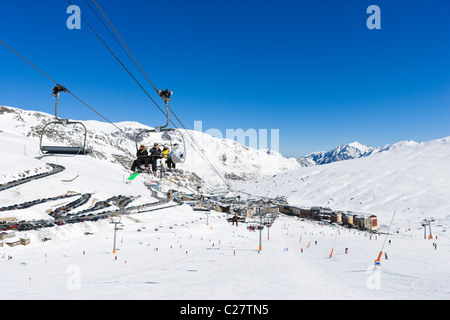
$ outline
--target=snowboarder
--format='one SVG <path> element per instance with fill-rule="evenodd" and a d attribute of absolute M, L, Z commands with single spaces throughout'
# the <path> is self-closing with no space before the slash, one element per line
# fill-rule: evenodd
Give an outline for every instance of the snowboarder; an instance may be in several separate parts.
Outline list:
<path fill-rule="evenodd" d="M 139 167 L 143 164 L 146 168 L 149 167 L 149 161 L 148 152 L 145 146 L 143 145 L 141 145 L 136 155 L 137 155 L 137 159 L 133 161 L 133 163 L 131 169 L 133 172 Z"/>

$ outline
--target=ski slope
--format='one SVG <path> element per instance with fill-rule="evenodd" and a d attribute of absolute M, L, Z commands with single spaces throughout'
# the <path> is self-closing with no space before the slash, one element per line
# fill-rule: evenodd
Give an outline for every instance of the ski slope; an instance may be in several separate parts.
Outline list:
<path fill-rule="evenodd" d="M 272 197 L 276 195 L 285 196 L 290 204 L 296 206 L 322 206 L 329 207 L 334 210 L 351 211 L 374 214 L 378 216 L 380 224 L 387 226 L 394 212 L 396 212 L 396 219 L 394 223 L 400 226 L 415 227 L 425 218 L 433 217 L 444 222 L 450 219 L 450 145 L 450 137 L 424 142 L 404 141 L 389 146 L 386 150 L 362 158 L 336 162 L 323 165 L 303 168 L 253 182 L 236 186 L 235 190 L 240 190 L 256 195 Z"/>
<path fill-rule="evenodd" d="M 92 221 L 18 233 L 16 237 L 28 236 L 32 242 L 28 246 L 0 247 L 0 299 L 20 299 L 230 299 L 237 300 L 260 299 L 450 299 L 450 243 L 448 234 L 450 210 L 448 180 L 449 138 L 424 143 L 404 142 L 394 145 L 388 150 L 363 158 L 304 168 L 252 183 L 239 186 L 239 190 L 266 196 L 285 195 L 293 206 L 323 205 L 338 209 L 378 214 L 381 232 L 386 230 L 395 209 L 397 213 L 389 240 L 385 247 L 380 270 L 374 272 L 373 265 L 382 247 L 385 236 L 371 236 L 363 232 L 314 223 L 280 215 L 271 228 L 268 240 L 267 228 L 263 230 L 262 251 L 258 251 L 260 233 L 248 231 L 245 224 L 232 227 L 221 213 L 211 212 L 207 226 L 205 212 L 195 212 L 187 205 L 121 217 L 123 226 L 117 233 L 117 253 L 113 254 L 113 225 L 107 220 Z M 24 175 L 46 172 L 48 162 L 63 165 L 67 169 L 61 173 L 0 192 L 0 204 L 4 206 L 41 198 L 57 196 L 68 192 L 91 193 L 100 201 L 117 194 L 137 197 L 133 205 L 157 201 L 143 184 L 146 178 L 140 176 L 130 184 L 124 183 L 129 174 L 120 164 L 93 157 L 52 157 L 36 160 L 36 138 L 25 136 L 11 126 L 0 131 L 0 178 L 3 183 Z M 28 209 L 0 212 L 0 218 L 13 217 L 19 220 L 48 219 L 47 210 L 61 205 L 62 201 L 37 205 Z M 432 227 L 435 239 L 424 239 L 420 220 L 433 216 L 436 220 Z M 79 210 L 90 207 L 90 201 Z"/>
<path fill-rule="evenodd" d="M 353 299 L 450 299 L 450 280 L 448 273 L 450 250 L 447 235 L 439 233 L 438 240 L 422 240 L 422 231 L 416 228 L 390 237 L 391 244 L 386 245 L 388 260 L 382 259 L 382 270 L 374 271 L 372 266 L 385 238 L 381 236 L 371 238 L 365 233 L 341 228 L 336 238 L 337 229 L 283 216 L 279 217 L 270 230 L 269 241 L 266 228 L 263 232 L 262 251 L 258 252 L 259 233 L 247 231 L 245 224 L 231 226 L 220 213 L 210 213 L 208 226 L 205 213 L 194 212 L 189 207 L 178 207 L 152 213 L 124 217 L 122 230 L 117 232 L 117 253 L 113 254 L 113 226 L 106 221 L 89 222 L 42 231 L 40 235 L 59 236 L 44 243 L 33 242 L 27 247 L 0 248 L 0 280 L 2 284 L 1 299 L 107 299 L 231 300 Z M 437 251 L 432 245 L 434 241 L 438 243 Z M 334 256 L 329 257 L 334 243 Z M 6 258 L 12 254 L 12 261 Z M 93 232 L 86 236 L 83 232 Z"/>
<path fill-rule="evenodd" d="M 300 168 L 300 164 L 293 158 L 285 158 L 279 152 L 264 150 L 259 150 L 245 146 L 233 140 L 217 138 L 202 132 L 182 129 L 178 131 L 185 136 L 186 150 L 186 162 L 180 168 L 188 172 L 192 172 L 202 179 L 205 188 L 225 187 L 224 180 L 234 185 L 235 181 L 246 181 L 265 177 Z M 143 130 L 152 129 L 147 126 L 136 122 L 126 121 L 112 124 L 93 120 L 82 121 L 88 130 L 87 147 L 94 152 L 88 157 L 120 165 L 126 170 L 130 169 L 136 154 L 136 148 L 135 137 Z M 22 155 L 27 152 L 29 156 L 38 156 L 40 134 L 44 124 L 54 120 L 52 116 L 43 112 L 24 110 L 12 107 L 0 106 L 0 143 L 3 143 L 3 148 L 14 155 Z M 44 144 L 49 141 L 58 145 L 69 145 L 75 140 L 75 145 L 79 145 L 82 137 L 82 132 L 74 133 L 67 128 L 67 132 L 62 131 L 52 139 L 43 139 Z M 137 143 L 146 145 L 149 150 L 156 141 L 161 145 L 168 142 L 163 137 L 163 133 L 141 134 L 142 141 Z M 0 183 L 3 175 L 9 170 L 0 169 Z M 210 162 L 214 164 L 215 170 L 210 166 Z M 175 142 L 182 144 L 180 140 Z"/>

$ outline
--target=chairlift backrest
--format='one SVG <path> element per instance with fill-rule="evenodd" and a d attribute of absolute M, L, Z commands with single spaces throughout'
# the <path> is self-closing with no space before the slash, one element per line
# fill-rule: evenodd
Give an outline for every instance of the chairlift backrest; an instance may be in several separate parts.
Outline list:
<path fill-rule="evenodd" d="M 170 157 L 174 163 L 184 163 L 186 158 L 186 152 L 185 141 L 184 137 L 180 133 L 180 143 L 182 143 L 182 146 L 175 142 L 171 136 L 169 139 L 163 139 L 168 141 L 170 150 Z M 147 134 L 151 135 L 153 133 L 159 133 L 163 132 L 166 133 L 172 132 L 176 132 L 176 130 L 171 128 L 159 128 L 159 132 L 158 129 L 150 129 L 144 130 L 140 132 L 136 135 L 135 140 L 136 150 L 138 151 L 140 146 L 142 143 L 143 135 Z"/>
<path fill-rule="evenodd" d="M 138 133 L 135 138 L 136 149 L 139 150 L 139 144 L 138 142 L 142 134 L 163 133 L 163 137 L 167 134 L 169 138 L 171 159 L 174 163 L 184 163 L 186 158 L 186 148 L 184 136 L 181 134 L 179 134 L 180 138 L 180 142 L 182 142 L 182 149 L 176 148 L 175 147 L 174 139 L 170 136 L 170 132 L 177 132 L 177 130 L 172 128 L 167 128 L 170 122 L 169 117 L 169 110 L 168 103 L 173 92 L 168 89 L 164 90 L 159 89 L 158 93 L 163 100 L 165 104 L 166 108 L 166 113 L 167 121 L 165 125 L 163 126 L 156 127 L 153 129 L 144 130 Z"/>
<path fill-rule="evenodd" d="M 48 123 L 45 125 L 41 132 L 40 141 L 40 150 L 43 154 L 62 155 L 86 155 L 91 153 L 91 150 L 86 148 L 87 130 L 83 123 L 79 122 L 67 121 L 69 120 L 60 121 L 56 120 Z M 68 126 L 72 126 L 72 128 L 77 126 L 82 129 L 83 133 L 77 146 L 59 145 L 60 146 L 45 144 L 44 146 L 43 139 L 48 133 L 47 127 L 48 128 L 51 126 L 59 126 L 57 125 Z"/>
<path fill-rule="evenodd" d="M 87 135 L 87 130 L 85 126 L 82 122 L 75 121 L 71 121 L 67 119 L 60 119 L 57 115 L 57 110 L 60 92 L 67 92 L 67 89 L 62 86 L 58 84 L 53 89 L 52 95 L 56 97 L 55 110 L 55 120 L 50 122 L 45 125 L 41 131 L 40 138 L 40 151 L 45 155 L 86 155 L 91 153 L 91 149 L 86 149 Z M 69 125 L 73 128 L 80 127 L 83 133 L 80 139 L 80 143 L 76 146 L 67 146 L 43 145 L 43 139 L 48 133 L 48 128 L 53 125 L 54 126 L 62 126 L 66 129 Z M 61 132 L 62 130 L 58 131 Z"/>

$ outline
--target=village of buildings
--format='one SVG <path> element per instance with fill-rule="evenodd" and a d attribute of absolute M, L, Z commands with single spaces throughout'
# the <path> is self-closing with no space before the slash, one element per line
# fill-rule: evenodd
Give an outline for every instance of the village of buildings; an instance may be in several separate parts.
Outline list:
<path fill-rule="evenodd" d="M 179 194 L 177 200 L 190 204 L 196 210 L 212 210 L 227 213 L 227 220 L 232 222 L 232 216 L 236 214 L 241 222 L 253 221 L 261 214 L 264 216 L 275 216 L 279 213 L 297 217 L 303 219 L 338 225 L 349 228 L 357 229 L 373 233 L 377 233 L 378 225 L 377 216 L 373 214 L 348 211 L 333 210 L 327 207 L 316 206 L 308 207 L 300 207 L 290 206 L 284 197 L 278 197 L 274 199 L 253 199 L 241 200 L 239 196 L 231 196 L 227 197 L 221 196 L 188 195 L 184 194 Z"/>

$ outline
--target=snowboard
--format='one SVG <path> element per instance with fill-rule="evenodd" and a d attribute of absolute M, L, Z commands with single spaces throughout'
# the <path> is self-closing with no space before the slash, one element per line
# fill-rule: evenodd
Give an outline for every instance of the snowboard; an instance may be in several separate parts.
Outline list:
<path fill-rule="evenodd" d="M 141 172 L 137 172 L 133 173 L 127 180 L 130 181 L 135 179 L 140 173 Z"/>

